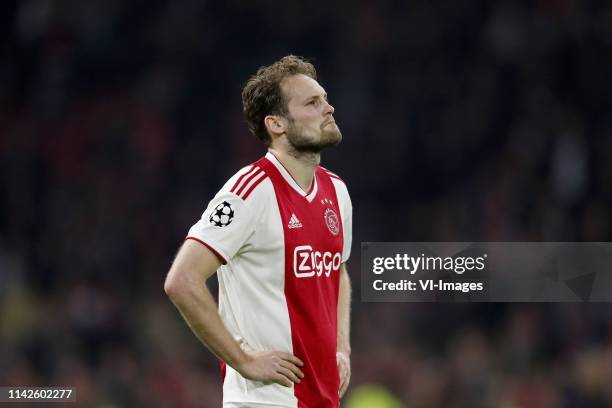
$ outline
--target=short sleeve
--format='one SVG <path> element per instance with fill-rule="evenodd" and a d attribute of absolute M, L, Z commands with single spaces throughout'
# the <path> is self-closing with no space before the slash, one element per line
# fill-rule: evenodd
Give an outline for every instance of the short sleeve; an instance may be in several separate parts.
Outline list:
<path fill-rule="evenodd" d="M 256 222 L 250 208 L 246 206 L 244 201 L 233 193 L 228 191 L 222 191 L 209 203 L 200 220 L 191 227 L 186 238 L 196 240 L 207 247 L 216 254 L 222 263 L 226 264 L 242 247 L 254 231 Z"/>

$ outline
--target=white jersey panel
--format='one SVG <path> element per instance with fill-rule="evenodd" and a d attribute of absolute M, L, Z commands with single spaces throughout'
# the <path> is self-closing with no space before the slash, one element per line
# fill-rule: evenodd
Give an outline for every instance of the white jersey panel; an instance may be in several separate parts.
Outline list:
<path fill-rule="evenodd" d="M 335 188 L 338 201 L 338 205 L 340 209 L 343 228 L 343 243 L 342 262 L 346 262 L 349 258 L 351 253 L 352 237 L 352 203 L 346 186 L 344 182 L 334 177 L 330 177 Z"/>
<path fill-rule="evenodd" d="M 269 178 L 262 179 L 245 201 L 230 191 L 244 173 L 248 175 L 239 182 L 247 186 L 251 181 L 248 176 L 251 166 L 247 166 L 231 178 L 209 204 L 201 219 L 190 229 L 188 237 L 193 237 L 209 245 L 228 262 L 217 270 L 219 285 L 219 313 L 226 327 L 243 348 L 261 351 L 275 350 L 293 353 L 289 313 L 284 293 L 285 272 L 284 234 L 274 188 Z M 256 406 L 261 403 L 266 406 L 297 407 L 297 400 L 293 389 L 276 384 L 267 384 L 246 379 L 227 365 L 223 389 L 224 406 L 245 406 Z M 222 220 L 210 219 L 224 202 L 230 205 L 234 215 L 229 224 L 227 218 Z"/>
<path fill-rule="evenodd" d="M 283 229 L 273 186 L 269 179 L 265 179 L 246 200 L 246 205 L 259 216 L 255 226 L 255 231 L 244 244 L 235 257 L 218 270 L 220 301 L 220 315 L 230 331 L 243 347 L 260 351 L 273 350 L 293 353 L 291 330 L 288 308 L 284 294 L 285 268 Z M 297 407 L 297 402 L 292 389 L 276 384 L 266 384 L 245 379 L 230 367 L 227 367 L 223 390 L 224 402 L 274 403 L 289 407 Z"/>

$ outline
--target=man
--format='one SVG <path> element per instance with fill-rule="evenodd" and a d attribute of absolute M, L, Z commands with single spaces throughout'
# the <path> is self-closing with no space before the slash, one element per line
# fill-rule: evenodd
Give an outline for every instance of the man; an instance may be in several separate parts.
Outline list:
<path fill-rule="evenodd" d="M 194 333 L 222 362 L 224 407 L 337 407 L 350 379 L 349 311 L 350 307 L 350 283 L 345 263 L 351 253 L 352 207 L 345 184 L 337 175 L 319 166 L 321 150 L 340 143 L 342 136 L 333 118 L 334 108 L 329 104 L 325 91 L 318 82 L 314 66 L 299 57 L 290 55 L 258 71 L 246 84 L 242 93 L 243 110 L 250 130 L 269 147 L 265 157 L 241 170 L 231 178 L 209 204 L 202 217 L 191 229 L 170 270 L 165 283 L 165 290 Z M 219 311 L 204 282 L 217 270 L 219 283 Z"/>

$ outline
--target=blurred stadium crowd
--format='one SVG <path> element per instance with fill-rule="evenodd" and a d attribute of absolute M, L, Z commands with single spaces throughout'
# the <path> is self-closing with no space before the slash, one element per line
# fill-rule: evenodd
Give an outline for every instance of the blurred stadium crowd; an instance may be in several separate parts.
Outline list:
<path fill-rule="evenodd" d="M 353 377 L 346 407 L 360 406 L 354 393 L 362 384 L 377 383 L 393 393 L 398 407 L 612 407 L 612 308 L 607 304 L 372 304 L 360 303 L 360 241 L 610 241 L 612 192 L 612 3 L 601 0 L 475 1 L 313 1 L 301 3 L 246 0 L 206 1 L 26 0 L 2 2 L 0 11 L 0 385 L 73 385 L 82 406 L 104 407 L 161 406 L 220 407 L 220 377 L 216 361 L 194 337 L 163 293 L 163 279 L 188 229 L 223 182 L 239 168 L 265 152 L 241 118 L 240 87 L 257 68 L 291 52 L 313 59 L 344 135 L 343 144 L 323 155 L 324 164 L 346 179 L 355 207 L 353 256 L 349 263 L 354 285 L 353 342 Z"/>

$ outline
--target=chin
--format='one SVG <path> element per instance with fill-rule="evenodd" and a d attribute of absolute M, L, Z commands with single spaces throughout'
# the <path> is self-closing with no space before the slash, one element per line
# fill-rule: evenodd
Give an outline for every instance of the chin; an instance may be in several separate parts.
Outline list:
<path fill-rule="evenodd" d="M 334 130 L 327 131 L 322 133 L 322 139 L 321 137 L 322 142 L 326 145 L 332 146 L 336 145 L 341 142 L 342 138 L 342 135 L 340 131 L 337 126 L 336 127 L 334 123 Z"/>
<path fill-rule="evenodd" d="M 325 129 L 318 135 L 303 135 L 299 133 L 288 133 L 287 137 L 290 145 L 295 151 L 305 153 L 319 153 L 326 148 L 339 144 L 342 139 L 342 135 L 335 123 L 334 126 Z"/>

